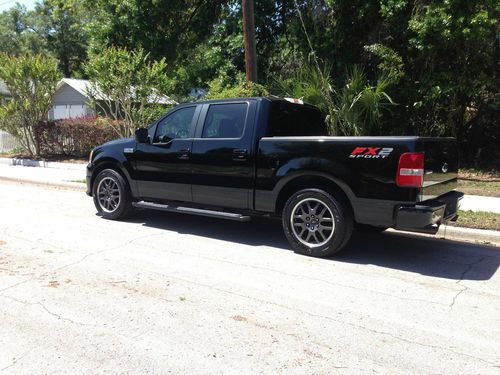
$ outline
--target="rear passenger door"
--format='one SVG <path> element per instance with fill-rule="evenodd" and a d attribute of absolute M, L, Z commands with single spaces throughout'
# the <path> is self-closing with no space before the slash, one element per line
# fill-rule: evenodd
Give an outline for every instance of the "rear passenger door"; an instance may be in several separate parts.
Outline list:
<path fill-rule="evenodd" d="M 253 133 L 257 104 L 256 100 L 243 101 L 204 105 L 200 118 L 193 143 L 191 159 L 192 165 L 192 194 L 194 203 L 229 208 L 248 209 L 253 186 Z"/>

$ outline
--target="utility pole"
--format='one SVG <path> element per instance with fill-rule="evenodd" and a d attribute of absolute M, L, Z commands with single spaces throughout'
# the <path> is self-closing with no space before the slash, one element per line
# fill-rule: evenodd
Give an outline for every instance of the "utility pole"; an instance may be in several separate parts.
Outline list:
<path fill-rule="evenodd" d="M 254 9 L 254 0 L 242 0 L 243 25 L 244 39 L 245 58 L 246 74 L 247 87 L 251 81 L 257 83 L 257 62 L 255 38 Z"/>

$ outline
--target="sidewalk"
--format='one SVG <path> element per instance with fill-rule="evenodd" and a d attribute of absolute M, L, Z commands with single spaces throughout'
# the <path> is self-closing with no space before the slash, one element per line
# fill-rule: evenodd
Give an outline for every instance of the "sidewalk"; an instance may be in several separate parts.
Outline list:
<path fill-rule="evenodd" d="M 461 202 L 460 210 L 469 211 L 467 210 L 478 212 L 478 211 L 489 212 L 500 213 L 500 198 L 480 196 L 474 195 L 465 195 Z"/>
<path fill-rule="evenodd" d="M 84 191 L 86 190 L 85 177 L 85 164 L 49 163 L 57 165 L 49 167 L 33 167 L 8 165 L 4 162 L 0 162 L 0 180 L 5 180 L 23 183 L 30 183 L 67 188 Z"/>

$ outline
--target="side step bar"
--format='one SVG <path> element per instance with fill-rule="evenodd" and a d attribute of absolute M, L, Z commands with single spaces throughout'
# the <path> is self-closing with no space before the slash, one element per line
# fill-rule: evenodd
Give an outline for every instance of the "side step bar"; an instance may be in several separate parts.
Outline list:
<path fill-rule="evenodd" d="M 243 215 L 234 213 L 223 212 L 201 209 L 185 207 L 170 205 L 147 202 L 142 201 L 140 202 L 134 202 L 131 204 L 135 207 L 140 208 L 153 209 L 163 211 L 196 215 L 203 216 L 226 219 L 231 220 L 244 222 L 245 221 L 250 221 L 250 216 Z"/>

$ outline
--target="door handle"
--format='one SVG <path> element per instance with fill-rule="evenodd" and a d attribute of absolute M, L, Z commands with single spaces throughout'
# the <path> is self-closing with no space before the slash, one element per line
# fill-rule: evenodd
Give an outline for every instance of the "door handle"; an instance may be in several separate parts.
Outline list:
<path fill-rule="evenodd" d="M 234 150 L 233 151 L 233 160 L 237 160 L 242 161 L 247 160 L 248 154 L 248 150 L 246 149 L 236 149 Z"/>
<path fill-rule="evenodd" d="M 178 151 L 178 155 L 177 158 L 180 160 L 188 160 L 190 157 L 190 149 L 188 148 L 184 149 L 182 149 Z"/>

